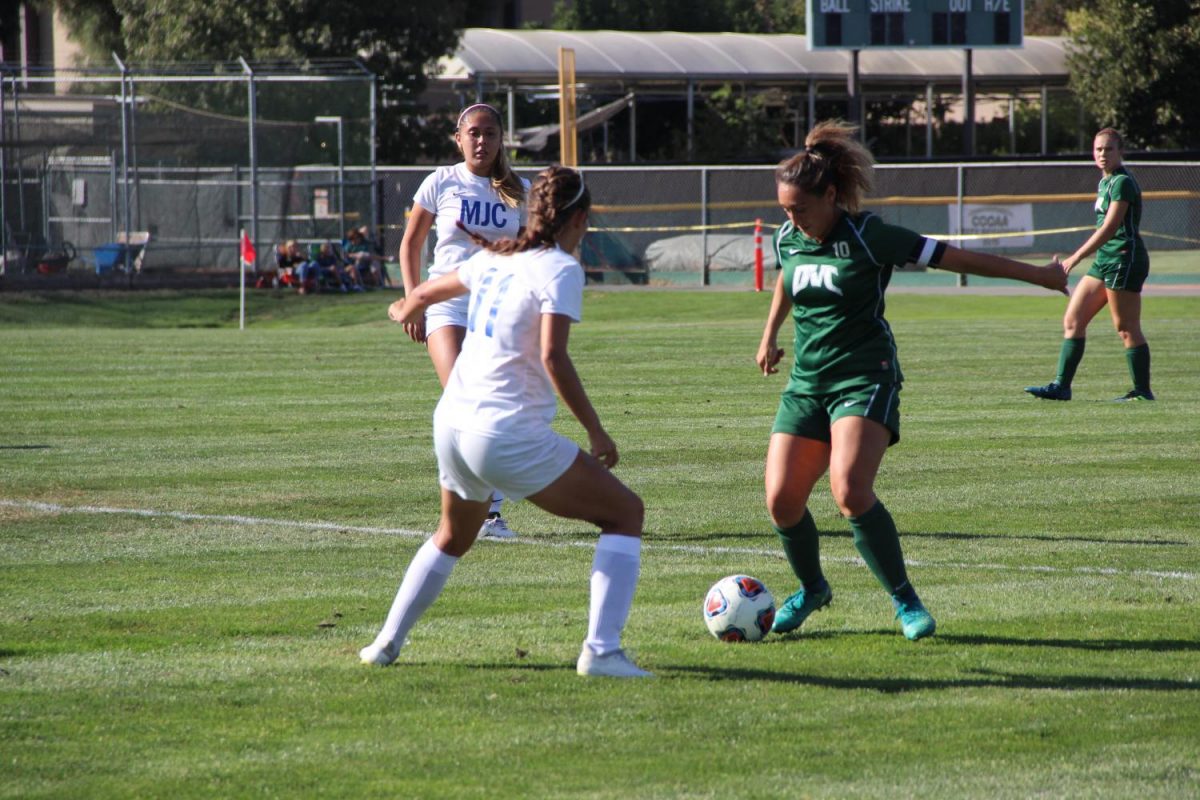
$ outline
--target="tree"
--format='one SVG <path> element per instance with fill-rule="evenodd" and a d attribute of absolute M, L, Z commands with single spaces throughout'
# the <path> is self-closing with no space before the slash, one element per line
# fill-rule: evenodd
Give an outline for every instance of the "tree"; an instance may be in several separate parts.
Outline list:
<path fill-rule="evenodd" d="M 111 0 L 42 0 L 36 4 L 48 10 L 53 6 L 69 24 L 73 40 L 78 43 L 90 62 L 111 64 L 111 54 L 115 52 L 124 56 L 124 43 L 121 37 L 120 17 Z"/>
<path fill-rule="evenodd" d="M 696 152 L 701 154 L 701 160 L 726 162 L 775 160 L 780 149 L 789 144 L 780 138 L 781 123 L 778 118 L 772 119 L 767 107 L 766 96 L 761 93 L 748 93 L 729 84 L 725 84 L 705 94 L 703 103 L 699 108 L 696 125 Z"/>
<path fill-rule="evenodd" d="M 1097 0 L 1027 0 L 1024 9 L 1024 31 L 1027 36 L 1061 36 L 1067 34 L 1067 13 L 1078 10 L 1094 8 Z"/>
<path fill-rule="evenodd" d="M 382 93 L 379 130 L 380 156 L 383 161 L 414 161 L 421 155 L 440 156 L 448 146 L 443 131 L 431 131 L 420 123 L 418 99 L 427 84 L 426 70 L 438 57 L 451 53 L 459 41 L 459 33 L 473 0 L 405 1 L 398 3 L 363 2 L 359 0 L 280 0 L 270 3 L 247 3 L 242 0 L 55 0 L 87 53 L 101 63 L 112 63 L 108 52 L 115 51 L 133 63 L 210 62 L 231 61 L 240 56 L 250 61 L 289 60 L 302 61 L 357 57 L 380 78 Z"/>
<path fill-rule="evenodd" d="M 1117 127 L 1135 148 L 1191 148 L 1200 145 L 1200 94 L 1195 91 L 1200 82 L 1200 0 L 1097 0 L 1093 11 L 1078 10 L 1068 13 L 1069 32 L 1075 49 L 1068 59 L 1071 85 L 1084 107 L 1101 125 Z"/>

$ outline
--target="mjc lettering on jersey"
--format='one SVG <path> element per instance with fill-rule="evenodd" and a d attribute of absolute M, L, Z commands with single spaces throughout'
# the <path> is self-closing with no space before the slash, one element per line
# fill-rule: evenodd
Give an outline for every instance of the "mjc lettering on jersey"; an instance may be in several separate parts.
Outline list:
<path fill-rule="evenodd" d="M 479 227 L 504 228 L 507 224 L 504 204 L 470 200 L 466 198 L 461 199 L 460 219 L 464 224 Z"/>

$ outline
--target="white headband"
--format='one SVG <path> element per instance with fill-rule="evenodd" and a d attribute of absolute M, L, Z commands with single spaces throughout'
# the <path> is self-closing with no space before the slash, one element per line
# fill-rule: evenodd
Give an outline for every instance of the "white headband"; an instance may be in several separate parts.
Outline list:
<path fill-rule="evenodd" d="M 564 211 L 580 200 L 586 189 L 582 173 L 576 172 L 579 177 L 580 182 L 580 186 L 576 194 L 569 202 L 562 206 L 560 210 Z"/>
<path fill-rule="evenodd" d="M 456 129 L 460 127 L 465 117 L 471 112 L 480 109 L 487 109 L 493 113 L 498 119 L 500 116 L 499 112 L 495 108 L 488 104 L 484 103 L 478 103 L 467 107 L 461 112 L 456 125 Z"/>

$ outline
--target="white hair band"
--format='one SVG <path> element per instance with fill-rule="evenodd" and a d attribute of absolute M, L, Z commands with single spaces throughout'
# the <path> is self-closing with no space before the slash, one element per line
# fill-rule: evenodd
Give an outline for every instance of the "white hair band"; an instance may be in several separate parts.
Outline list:
<path fill-rule="evenodd" d="M 586 187 L 582 173 L 576 172 L 579 177 L 580 182 L 580 186 L 576 194 L 569 202 L 562 206 L 560 210 L 564 211 L 576 203 L 583 195 L 586 189 Z"/>
<path fill-rule="evenodd" d="M 461 112 L 456 125 L 456 129 L 460 127 L 465 117 L 470 113 L 476 110 L 482 109 L 486 109 L 490 111 L 499 119 L 500 115 L 497 109 L 490 105 L 485 103 L 478 103 L 467 107 Z"/>

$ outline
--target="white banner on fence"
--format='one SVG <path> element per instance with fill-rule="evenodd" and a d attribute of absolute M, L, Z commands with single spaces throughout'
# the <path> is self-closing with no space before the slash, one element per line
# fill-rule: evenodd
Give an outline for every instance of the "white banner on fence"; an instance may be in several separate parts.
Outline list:
<path fill-rule="evenodd" d="M 949 230 L 951 237 L 959 235 L 984 235 L 979 238 L 967 238 L 952 242 L 968 249 L 987 249 L 1032 247 L 1034 242 L 1032 212 L 1032 204 L 997 205 L 963 204 L 960 230 L 959 205 L 948 205 Z M 992 238 L 987 234 L 1009 234 L 1026 233 L 1031 235 L 1009 235 Z"/>

